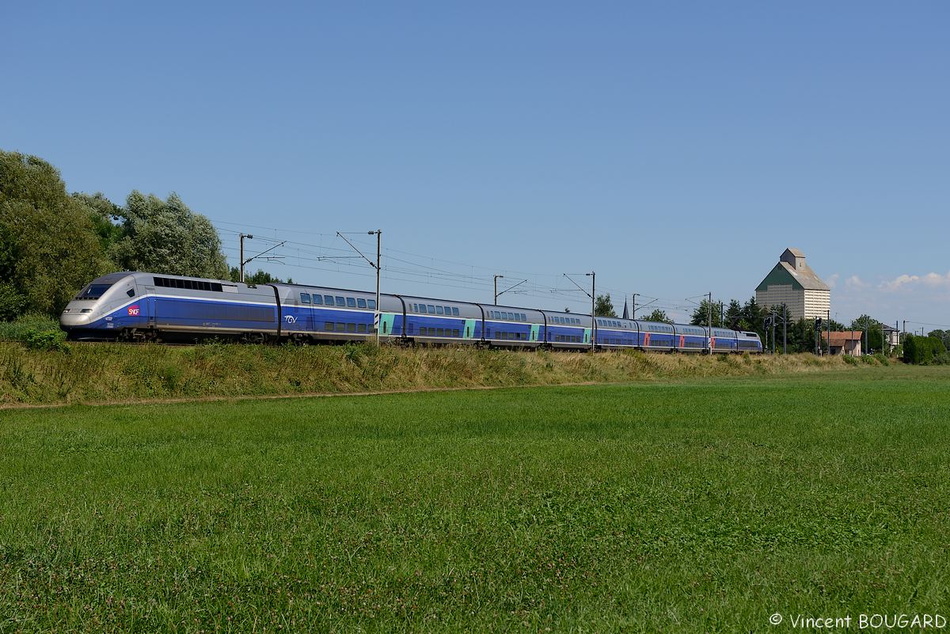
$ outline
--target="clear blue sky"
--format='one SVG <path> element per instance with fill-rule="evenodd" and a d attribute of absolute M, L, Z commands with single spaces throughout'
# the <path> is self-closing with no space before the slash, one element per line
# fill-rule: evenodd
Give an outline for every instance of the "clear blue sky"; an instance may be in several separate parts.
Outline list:
<path fill-rule="evenodd" d="M 909 329 L 950 327 L 950 4 L 944 1 L 890 2 L 246 2 L 37 2 L 8 4 L 3 11 L 4 70 L 0 98 L 0 149 L 39 155 L 59 168 L 70 191 L 101 192 L 120 205 L 133 189 L 166 197 L 173 191 L 217 226 L 231 264 L 237 264 L 238 232 L 252 233 L 248 257 L 282 242 L 278 261 L 256 260 L 247 266 L 305 283 L 372 289 L 374 270 L 356 255 L 335 232 L 354 232 L 350 240 L 375 259 L 374 229 L 382 229 L 383 291 L 491 301 L 493 275 L 502 274 L 499 291 L 520 283 L 501 299 L 515 305 L 586 310 L 590 301 L 570 280 L 589 288 L 585 272 L 596 271 L 597 293 L 610 292 L 619 313 L 627 296 L 682 320 L 707 291 L 717 300 L 747 300 L 787 247 L 800 248 L 817 274 L 832 286 L 832 314 L 846 324 L 864 312 L 889 324 L 907 319 Z"/>

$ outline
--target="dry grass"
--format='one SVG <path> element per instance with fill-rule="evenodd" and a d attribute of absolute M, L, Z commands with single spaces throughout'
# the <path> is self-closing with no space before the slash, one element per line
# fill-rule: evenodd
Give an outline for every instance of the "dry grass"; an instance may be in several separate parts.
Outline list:
<path fill-rule="evenodd" d="M 840 358 L 817 358 L 811 355 L 765 356 L 700 356 L 649 354 L 632 351 L 598 354 L 477 350 L 469 348 L 431 348 L 409 349 L 363 345 L 300 347 L 271 347 L 214 344 L 186 347 L 147 345 L 94 344 L 74 345 L 59 351 L 28 350 L 19 344 L 0 342 L 0 405 L 94 403 L 152 399 L 183 399 L 215 397 L 338 394 L 434 389 L 612 383 L 706 377 L 795 374 L 852 368 Z"/>

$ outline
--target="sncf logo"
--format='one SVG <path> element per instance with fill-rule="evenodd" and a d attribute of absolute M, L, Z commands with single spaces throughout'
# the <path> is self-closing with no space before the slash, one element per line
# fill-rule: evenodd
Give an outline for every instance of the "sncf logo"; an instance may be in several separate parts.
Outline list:
<path fill-rule="evenodd" d="M 133 305 L 128 307 L 128 315 L 131 316 L 138 316 L 140 312 L 140 307 L 137 305 Z"/>

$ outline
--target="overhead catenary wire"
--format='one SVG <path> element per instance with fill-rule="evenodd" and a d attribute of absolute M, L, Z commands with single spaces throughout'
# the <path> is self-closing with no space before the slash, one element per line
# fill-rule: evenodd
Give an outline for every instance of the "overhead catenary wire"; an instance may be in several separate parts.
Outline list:
<path fill-rule="evenodd" d="M 212 221 L 220 233 L 235 238 L 243 231 L 254 229 L 256 240 L 283 244 L 280 251 L 285 260 L 269 263 L 271 270 L 290 269 L 340 275 L 356 280 L 373 278 L 375 274 L 351 250 L 335 244 L 340 241 L 336 233 L 311 232 L 221 221 Z M 491 294 L 494 275 L 498 272 L 498 268 L 437 258 L 429 255 L 388 247 L 383 250 L 385 262 L 392 263 L 382 269 L 387 285 L 399 284 L 437 286 L 441 288 Z M 511 269 L 501 269 L 504 275 L 524 279 L 518 290 L 512 292 L 525 300 L 517 302 L 524 305 L 533 299 L 540 304 L 550 304 L 555 300 L 570 306 L 572 311 L 585 312 L 589 310 L 588 302 L 581 298 L 575 289 L 565 288 L 561 274 L 529 272 Z M 683 305 L 681 300 L 642 296 L 650 299 L 649 305 L 672 315 L 689 312 L 689 307 Z M 624 290 L 600 285 L 596 292 L 618 299 L 626 297 Z M 236 239 L 223 240 L 222 251 L 232 260 L 237 254 Z M 319 239 L 314 241 L 301 241 L 301 235 Z M 356 246 L 371 247 L 354 238 Z M 330 285 L 341 285 L 335 281 Z"/>

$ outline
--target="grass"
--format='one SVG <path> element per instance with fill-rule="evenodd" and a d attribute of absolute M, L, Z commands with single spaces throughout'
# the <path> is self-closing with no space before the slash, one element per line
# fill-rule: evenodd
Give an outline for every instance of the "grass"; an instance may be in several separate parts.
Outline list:
<path fill-rule="evenodd" d="M 369 345 L 280 347 L 214 344 L 184 347 L 110 344 L 68 344 L 50 349 L 30 349 L 18 343 L 0 341 L 0 405 L 97 403 L 165 399 L 193 399 L 218 397 L 356 393 L 427 389 L 628 382 L 632 380 L 665 380 L 705 376 L 746 376 L 820 372 L 888 363 L 873 357 L 850 366 L 842 357 L 818 358 L 811 355 L 749 356 L 722 355 L 710 358 L 704 356 L 649 354 L 633 351 L 618 353 L 589 354 L 541 352 L 529 353 L 463 348 L 428 348 L 408 349 Z M 36 342 L 43 345 L 47 340 L 37 335 Z"/>
<path fill-rule="evenodd" d="M 947 368 L 873 367 L 791 377 L 697 378 L 677 382 L 332 398 L 0 411 L 0 631 L 788 631 L 768 625 L 770 614 L 832 616 L 939 612 L 950 600 L 947 548 L 950 493 Z"/>

